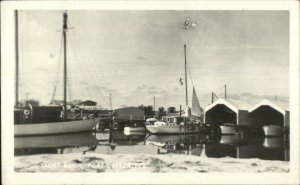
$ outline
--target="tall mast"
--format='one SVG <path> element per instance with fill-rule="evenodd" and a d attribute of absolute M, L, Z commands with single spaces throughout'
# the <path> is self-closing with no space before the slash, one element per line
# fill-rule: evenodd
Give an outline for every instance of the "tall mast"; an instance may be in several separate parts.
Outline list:
<path fill-rule="evenodd" d="M 16 57 L 16 69 L 15 73 L 16 77 L 15 86 L 15 107 L 18 107 L 19 95 L 19 53 L 18 49 L 19 51 L 18 43 L 19 45 L 18 40 L 18 10 L 15 10 L 15 41 Z"/>
<path fill-rule="evenodd" d="M 63 17 L 63 35 L 64 51 L 64 89 L 64 96 L 63 103 L 64 113 L 63 115 L 65 120 L 67 117 L 67 86 L 67 44 L 66 46 L 67 39 L 67 35 L 66 33 L 68 28 L 67 21 L 68 17 L 67 12 L 64 12 Z"/>
<path fill-rule="evenodd" d="M 186 51 L 186 43 L 184 46 L 185 61 L 185 86 L 186 100 L 186 107 L 188 107 L 188 99 L 187 84 L 187 66 Z"/>

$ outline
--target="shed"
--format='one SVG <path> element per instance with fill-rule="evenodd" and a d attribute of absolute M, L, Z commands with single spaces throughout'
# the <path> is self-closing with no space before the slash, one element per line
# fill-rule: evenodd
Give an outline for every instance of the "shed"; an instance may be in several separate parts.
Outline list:
<path fill-rule="evenodd" d="M 289 125 L 289 103 L 288 101 L 270 100 L 265 99 L 250 107 L 248 111 L 249 111 L 251 119 L 251 121 L 259 126 L 268 125 L 276 125 L 288 127 Z"/>
<path fill-rule="evenodd" d="M 123 108 L 115 109 L 114 118 L 116 120 L 143 120 L 145 119 L 144 115 L 145 117 L 144 111 L 137 107 L 127 107 Z"/>
<path fill-rule="evenodd" d="M 205 108 L 204 118 L 205 122 L 206 123 L 216 125 L 220 125 L 224 123 L 232 123 L 238 125 L 251 125 L 251 122 L 249 116 L 248 109 L 255 104 L 255 100 L 251 99 L 246 100 L 228 99 L 221 98 L 216 101 Z"/>

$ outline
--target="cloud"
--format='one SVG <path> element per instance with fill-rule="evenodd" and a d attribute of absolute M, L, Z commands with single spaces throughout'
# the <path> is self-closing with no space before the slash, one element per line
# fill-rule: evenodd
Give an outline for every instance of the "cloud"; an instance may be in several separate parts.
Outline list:
<path fill-rule="evenodd" d="M 136 58 L 137 60 L 141 60 L 145 61 L 149 59 L 148 58 L 140 56 L 137 56 Z"/>

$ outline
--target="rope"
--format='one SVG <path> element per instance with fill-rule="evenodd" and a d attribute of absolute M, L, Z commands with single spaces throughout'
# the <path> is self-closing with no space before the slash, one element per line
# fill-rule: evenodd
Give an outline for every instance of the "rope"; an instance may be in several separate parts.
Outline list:
<path fill-rule="evenodd" d="M 71 37 L 69 37 L 72 43 L 74 43 L 74 47 L 77 48 L 79 52 L 78 52 L 74 52 L 75 56 L 78 53 L 78 54 L 82 55 L 81 52 L 82 54 L 82 50 L 79 50 L 79 46 L 77 45 L 79 45 L 76 40 Z M 83 62 L 84 67 L 88 72 L 89 75 L 92 74 L 93 74 L 89 67 L 86 63 L 85 60 L 87 59 L 85 57 L 81 57 L 84 59 L 81 61 L 85 61 Z M 104 97 L 101 91 L 97 85 L 95 86 L 101 95 L 101 97 L 103 101 L 107 101 L 107 102 L 109 101 L 105 98 Z M 86 77 L 86 79 L 90 79 L 94 82 L 93 83 L 97 84 L 98 81 L 96 82 L 95 78 L 89 78 L 91 77 L 87 75 L 85 75 Z M 90 97 L 94 97 L 91 94 L 90 90 L 88 89 L 87 90 L 88 94 Z M 81 64 L 81 62 L 78 63 Z M 76 58 L 78 58 L 77 56 Z"/>
<path fill-rule="evenodd" d="M 54 86 L 54 90 L 52 95 L 51 102 L 54 100 L 56 93 L 56 92 L 58 81 L 59 72 L 61 60 L 62 49 L 63 41 L 63 37 L 61 37 L 60 49 L 59 56 L 59 60 L 57 69 L 56 80 Z"/>
<path fill-rule="evenodd" d="M 187 66 L 188 72 L 191 78 L 190 77 L 191 80 L 191 84 L 192 82 L 193 87 L 196 87 L 194 85 L 192 76 L 190 70 L 188 63 Z"/>

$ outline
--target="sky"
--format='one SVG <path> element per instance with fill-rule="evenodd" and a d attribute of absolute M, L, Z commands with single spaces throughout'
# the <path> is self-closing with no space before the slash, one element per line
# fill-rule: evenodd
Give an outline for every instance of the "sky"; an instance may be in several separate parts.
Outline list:
<path fill-rule="evenodd" d="M 112 94 L 112 107 L 118 107 L 144 105 L 153 105 L 153 97 L 156 97 L 156 108 L 173 106 L 178 107 L 185 104 L 185 92 L 184 85 L 180 85 L 179 79 L 184 77 L 184 44 L 187 44 L 188 82 L 188 95 L 191 100 L 193 85 L 197 93 L 200 104 L 205 107 L 210 103 L 211 92 L 215 92 L 220 97 L 224 96 L 224 84 L 227 84 L 227 95 L 232 98 L 257 97 L 281 97 L 285 98 L 289 96 L 289 11 L 248 11 L 160 10 L 139 10 L 133 11 L 125 10 L 73 11 L 68 11 L 70 29 L 67 34 L 68 66 L 68 100 L 93 100 L 103 107 L 109 107 L 109 94 Z M 62 63 L 61 47 L 62 35 L 62 19 L 63 11 L 42 11 L 24 10 L 19 12 L 20 90 L 20 99 L 34 99 L 38 100 L 43 104 L 49 104 L 56 85 L 55 99 L 62 99 Z M 184 22 L 188 18 L 196 25 L 189 29 L 185 29 Z"/>

